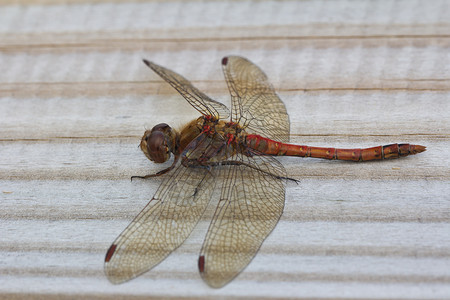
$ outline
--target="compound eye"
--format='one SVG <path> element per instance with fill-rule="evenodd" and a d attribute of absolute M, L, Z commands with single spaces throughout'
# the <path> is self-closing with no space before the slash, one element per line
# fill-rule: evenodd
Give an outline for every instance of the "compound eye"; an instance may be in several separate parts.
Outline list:
<path fill-rule="evenodd" d="M 168 160 L 170 154 L 165 140 L 165 135 L 160 131 L 153 131 L 150 135 L 146 137 L 147 139 L 147 148 L 150 159 L 156 163 L 162 163 Z"/>
<path fill-rule="evenodd" d="M 152 128 L 152 131 L 163 131 L 171 127 L 167 124 L 165 123 L 161 123 L 156 125 Z"/>

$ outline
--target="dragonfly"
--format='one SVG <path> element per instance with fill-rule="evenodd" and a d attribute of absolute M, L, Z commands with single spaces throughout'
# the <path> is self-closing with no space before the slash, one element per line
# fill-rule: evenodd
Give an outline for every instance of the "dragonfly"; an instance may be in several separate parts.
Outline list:
<path fill-rule="evenodd" d="M 106 253 L 105 262 L 105 273 L 110 282 L 116 284 L 128 281 L 155 267 L 184 242 L 193 230 L 209 203 L 216 185 L 221 187 L 220 198 L 202 246 L 198 260 L 198 266 L 201 277 L 211 287 L 220 288 L 237 276 L 252 260 L 266 238 L 276 226 L 283 212 L 285 200 L 285 186 L 288 179 L 284 166 L 274 156 L 293 156 L 354 161 L 358 162 L 402 157 L 426 151 L 426 147 L 412 144 L 393 144 L 361 149 L 341 149 L 289 144 L 290 124 L 287 110 L 263 71 L 245 57 L 229 56 L 222 59 L 223 72 L 231 97 L 231 111 L 223 104 L 212 99 L 192 85 L 187 79 L 172 71 L 147 60 L 143 62 L 180 93 L 201 115 L 178 131 L 163 122 L 144 132 L 139 146 L 148 159 L 155 163 L 165 163 L 173 154 L 174 158 L 170 167 L 153 174 L 131 178 L 150 178 L 166 174 L 152 199 L 117 238 Z"/>

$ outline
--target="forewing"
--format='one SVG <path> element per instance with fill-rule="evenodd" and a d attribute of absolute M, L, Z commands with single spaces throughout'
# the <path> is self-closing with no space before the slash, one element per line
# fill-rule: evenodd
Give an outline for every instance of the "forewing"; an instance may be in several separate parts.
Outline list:
<path fill-rule="evenodd" d="M 202 248 L 199 260 L 199 267 L 201 275 L 208 285 L 218 288 L 226 284 L 242 271 L 250 262 L 256 254 L 262 243 L 276 225 L 281 216 L 284 206 L 285 192 L 284 181 L 279 177 L 285 177 L 284 167 L 272 157 L 262 156 L 253 158 L 239 155 L 236 160 L 244 164 L 224 166 L 220 178 L 223 182 L 220 200 Z"/>
<path fill-rule="evenodd" d="M 191 82 L 186 79 L 182 76 L 168 69 L 146 60 L 143 62 L 179 92 L 194 108 L 204 115 L 209 115 L 213 116 L 217 119 L 223 119 L 229 117 L 229 109 L 225 105 L 210 98 L 193 86 Z"/>
<path fill-rule="evenodd" d="M 289 142 L 289 118 L 284 104 L 275 92 L 267 77 L 261 69 L 245 58 L 234 56 L 229 56 L 222 60 L 223 69 L 232 100 L 232 121 L 237 122 L 243 126 L 250 133 L 258 134 L 265 137 L 283 142 Z"/>
<path fill-rule="evenodd" d="M 154 267 L 181 244 L 189 235 L 203 213 L 211 197 L 215 182 L 211 172 L 204 168 L 188 168 L 180 165 L 173 171 L 173 175 L 164 179 L 153 198 L 124 231 L 118 237 L 108 251 L 105 260 L 105 272 L 109 280 L 113 283 L 120 283 L 131 279 Z"/>

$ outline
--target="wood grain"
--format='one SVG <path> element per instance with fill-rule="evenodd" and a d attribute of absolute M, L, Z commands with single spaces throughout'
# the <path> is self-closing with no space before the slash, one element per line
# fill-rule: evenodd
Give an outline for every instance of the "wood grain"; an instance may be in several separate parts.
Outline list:
<path fill-rule="evenodd" d="M 450 89 L 450 22 L 450 5 L 448 1 L 266 1 L 83 1 L 27 0 L 20 5 L 6 0 L 0 2 L 0 254 L 0 299 L 127 298 L 225 298 L 370 299 L 441 299 L 450 298 Z M 109 245 L 151 198 L 162 179 L 129 182 L 130 176 L 152 173 L 164 168 L 148 161 L 137 147 L 143 130 L 163 121 L 177 128 L 198 115 L 180 96 L 142 63 L 142 58 L 147 58 L 182 74 L 207 94 L 229 105 L 229 97 L 220 66 L 220 58 L 230 54 L 245 56 L 264 69 L 291 114 L 291 142 L 316 146 L 365 147 L 400 142 L 427 145 L 427 152 L 402 159 L 361 164 L 313 159 L 280 158 L 290 177 L 300 180 L 299 184 L 288 183 L 285 212 L 280 222 L 247 269 L 230 284 L 219 290 L 210 289 L 201 280 L 197 270 L 197 257 L 217 201 L 215 197 L 195 230 L 183 245 L 153 270 L 126 284 L 113 287 L 103 275 L 103 259 Z"/>

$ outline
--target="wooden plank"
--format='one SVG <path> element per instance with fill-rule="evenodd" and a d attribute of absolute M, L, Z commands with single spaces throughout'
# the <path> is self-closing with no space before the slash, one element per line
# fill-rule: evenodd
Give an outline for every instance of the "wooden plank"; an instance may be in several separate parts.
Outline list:
<path fill-rule="evenodd" d="M 20 6 L 11 1 L 1 1 L 0 18 L 0 243 L 0 299 L 89 297 L 103 299 L 112 297 L 133 298 L 164 297 L 206 298 L 219 297 L 332 299 L 339 298 L 417 299 L 450 298 L 450 159 L 448 155 L 450 125 L 449 16 L 450 6 L 447 1 L 434 1 L 424 5 L 419 1 L 290 1 L 270 2 L 238 1 L 134 2 L 89 0 L 67 4 L 54 0 L 28 0 Z M 220 290 L 213 290 L 202 283 L 197 270 L 198 254 L 217 201 L 217 193 L 195 230 L 182 246 L 153 270 L 126 284 L 114 286 L 103 275 L 103 259 L 108 246 L 148 201 L 162 180 L 130 181 L 129 176 L 156 172 L 164 167 L 148 162 L 137 147 L 143 130 L 163 121 L 177 128 L 198 115 L 182 98 L 141 62 L 144 57 L 181 73 L 213 98 L 229 104 L 229 96 L 220 67 L 220 58 L 231 54 L 244 55 L 264 69 L 290 112 L 292 142 L 317 146 L 362 147 L 401 142 L 427 145 L 427 152 L 403 159 L 360 164 L 313 159 L 281 158 L 290 177 L 300 180 L 299 184 L 287 183 L 285 214 L 248 268 L 231 283 Z"/>

